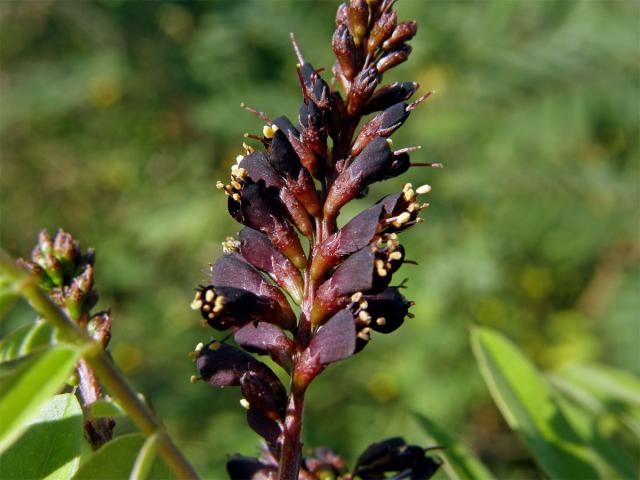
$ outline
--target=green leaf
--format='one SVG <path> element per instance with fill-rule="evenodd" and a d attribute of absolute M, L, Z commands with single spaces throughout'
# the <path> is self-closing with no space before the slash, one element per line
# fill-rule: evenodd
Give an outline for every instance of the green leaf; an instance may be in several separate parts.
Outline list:
<path fill-rule="evenodd" d="M 603 478 L 636 478 L 636 473 L 634 463 L 624 452 L 621 448 L 612 443 L 603 433 L 599 422 L 602 418 L 590 412 L 584 410 L 568 400 L 563 398 L 559 398 L 558 402 L 567 419 L 587 444 L 592 446 L 592 451 L 596 457 L 598 467 L 602 474 Z"/>
<path fill-rule="evenodd" d="M 159 438 L 158 433 L 154 433 L 147 438 L 135 461 L 133 468 L 130 475 L 130 480 L 144 480 L 148 478 L 155 459 L 158 446 Z"/>
<path fill-rule="evenodd" d="M 114 400 L 110 398 L 104 398 L 96 401 L 89 406 L 89 409 L 92 416 L 96 418 L 107 417 L 125 416 L 127 414 L 118 403 Z"/>
<path fill-rule="evenodd" d="M 78 480 L 84 479 L 91 480 L 112 480 L 129 479 L 140 451 L 145 443 L 145 436 L 139 433 L 120 436 L 104 445 L 91 456 L 80 468 L 73 479 Z M 147 479 L 164 479 L 175 478 L 161 459 L 156 458 Z"/>
<path fill-rule="evenodd" d="M 56 331 L 47 321 L 40 320 L 32 324 L 25 325 L 8 334 L 0 340 L 0 362 L 10 361 L 32 353 L 43 347 L 53 344 Z"/>
<path fill-rule="evenodd" d="M 586 389 L 592 392 L 599 398 L 609 402 L 615 401 L 635 407 L 640 407 L 640 380 L 630 373 L 623 371 L 600 365 L 588 364 L 575 364 L 563 368 L 557 373 L 562 377 L 578 385 L 582 385 Z"/>
<path fill-rule="evenodd" d="M 496 404 L 512 429 L 518 432 L 543 470 L 552 478 L 575 479 L 598 478 L 598 473 L 591 463 L 593 459 L 592 453 L 583 445 L 580 437 L 574 430 L 553 398 L 550 388 L 544 379 L 513 343 L 497 332 L 486 328 L 475 328 L 472 332 L 472 347 L 484 379 Z"/>
<path fill-rule="evenodd" d="M 0 275 L 0 317 L 4 314 L 19 297 L 19 295 L 15 287 L 14 283 L 9 281 L 6 277 Z"/>
<path fill-rule="evenodd" d="M 0 438 L 0 452 L 5 451 L 27 426 L 27 422 L 38 409 L 54 394 L 63 386 L 80 355 L 79 349 L 67 344 L 54 347 L 23 362 L 19 363 L 11 373 L 7 373 L 0 377 Z"/>
<path fill-rule="evenodd" d="M 8 450 L 4 452 L 0 461 L 0 476 L 3 480 L 42 479 L 68 479 L 77 471 L 80 460 L 80 454 L 83 436 L 83 423 L 82 410 L 74 394 L 63 394 L 54 396 L 45 403 L 30 422 L 27 429 L 22 435 Z"/>
<path fill-rule="evenodd" d="M 422 427 L 427 435 L 438 445 L 443 446 L 447 448 L 438 453 L 444 458 L 443 468 L 451 480 L 461 480 L 472 479 L 476 480 L 493 479 L 494 477 L 491 473 L 473 453 L 464 445 L 455 439 L 431 420 L 422 414 L 416 414 L 417 421 Z"/>

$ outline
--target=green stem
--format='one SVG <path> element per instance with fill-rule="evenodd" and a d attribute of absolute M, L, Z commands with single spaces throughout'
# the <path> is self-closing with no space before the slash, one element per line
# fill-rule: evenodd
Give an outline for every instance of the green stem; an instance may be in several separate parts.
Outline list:
<path fill-rule="evenodd" d="M 158 434 L 160 439 L 159 453 L 169 467 L 179 479 L 198 479 L 197 474 L 184 455 L 180 452 L 160 421 L 138 396 L 127 380 L 102 348 L 91 348 L 92 344 L 98 345 L 74 322 L 59 308 L 39 286 L 35 278 L 16 266 L 15 261 L 0 249 L 0 271 L 18 285 L 19 293 L 32 304 L 33 309 L 58 329 L 61 338 L 82 348 L 84 358 L 95 372 L 102 383 L 118 401 L 140 430 L 147 436 Z"/>

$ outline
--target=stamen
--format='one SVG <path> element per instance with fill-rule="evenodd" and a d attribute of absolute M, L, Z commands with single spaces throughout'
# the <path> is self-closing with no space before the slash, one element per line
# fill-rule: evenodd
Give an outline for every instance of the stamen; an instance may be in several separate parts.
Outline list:
<path fill-rule="evenodd" d="M 359 302 L 361 299 L 363 295 L 362 292 L 355 292 L 351 297 L 352 302 Z"/>
<path fill-rule="evenodd" d="M 376 324 L 381 326 L 386 324 L 386 320 L 385 317 L 380 317 L 376 319 Z"/>
<path fill-rule="evenodd" d="M 420 145 L 416 145 L 418 146 L 406 147 L 403 148 L 393 152 L 394 155 L 399 155 L 403 153 L 407 153 L 413 151 L 419 150 L 423 147 Z"/>
<path fill-rule="evenodd" d="M 305 61 L 301 53 L 299 46 L 296 40 L 295 35 L 292 31 L 290 34 L 290 39 L 297 58 L 300 65 L 304 64 L 306 62 Z"/>
<path fill-rule="evenodd" d="M 436 91 L 429 91 L 413 102 L 406 107 L 406 111 L 409 112 L 413 110 L 415 108 L 421 103 L 425 100 L 432 96 L 435 92 Z"/>
<path fill-rule="evenodd" d="M 432 187 L 430 185 L 426 184 L 417 188 L 416 191 L 417 194 L 420 195 L 428 193 L 432 190 Z"/>
<path fill-rule="evenodd" d="M 251 409 L 250 408 L 250 403 L 244 398 L 242 398 L 239 403 L 240 403 L 241 406 L 247 410 Z"/>
<path fill-rule="evenodd" d="M 197 383 L 197 382 L 200 378 L 194 375 L 193 374 L 190 378 L 190 383 L 193 384 Z"/>
<path fill-rule="evenodd" d="M 424 167 L 439 168 L 443 168 L 443 164 L 441 163 L 420 162 L 417 163 L 410 163 L 411 168 L 412 167 Z"/>
<path fill-rule="evenodd" d="M 257 110 L 248 106 L 243 102 L 240 105 L 240 107 L 251 113 L 255 114 L 256 115 L 264 121 L 270 124 L 272 123 L 272 122 L 267 115 L 263 112 Z"/>
<path fill-rule="evenodd" d="M 205 293 L 205 300 L 208 302 L 212 302 L 215 297 L 215 292 L 212 290 L 214 289 L 208 289 Z"/>

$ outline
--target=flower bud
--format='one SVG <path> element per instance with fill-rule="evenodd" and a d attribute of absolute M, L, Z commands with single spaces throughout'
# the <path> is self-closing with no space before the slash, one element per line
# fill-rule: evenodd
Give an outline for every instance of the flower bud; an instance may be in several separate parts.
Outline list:
<path fill-rule="evenodd" d="M 282 385 L 275 373 L 263 363 L 239 349 L 215 340 L 206 345 L 197 353 L 196 366 L 203 380 L 208 383 L 217 387 L 240 386 L 242 376 L 248 373 L 263 379 L 269 385 L 276 389 Z"/>
<path fill-rule="evenodd" d="M 394 11 L 388 11 L 383 13 L 375 22 L 369 35 L 367 46 L 367 50 L 369 55 L 373 56 L 378 48 L 393 32 L 396 27 L 397 21 L 397 13 Z"/>
<path fill-rule="evenodd" d="M 376 64 L 377 69 L 381 74 L 390 69 L 402 63 L 407 60 L 412 49 L 409 45 L 400 45 L 397 49 L 390 52 L 380 58 Z"/>
<path fill-rule="evenodd" d="M 282 310 L 278 302 L 268 297 L 257 295 L 249 291 L 234 287 L 227 287 L 210 285 L 198 289 L 191 305 L 192 309 L 200 311 L 203 318 L 210 327 L 219 330 L 237 329 L 251 322 L 264 321 L 280 325 L 284 328 L 294 328 L 289 319 L 282 314 Z"/>
<path fill-rule="evenodd" d="M 371 445 L 361 454 L 357 461 L 353 475 L 364 479 L 385 478 L 385 473 L 392 472 L 406 472 L 405 478 L 411 478 L 428 480 L 436 473 L 441 463 L 426 455 L 426 450 L 420 447 L 406 444 L 405 439 L 398 437 L 394 437 Z"/>
<path fill-rule="evenodd" d="M 288 258 L 283 255 L 271 242 L 265 234 L 245 226 L 239 233 L 239 246 L 240 252 L 248 262 L 258 269 L 268 274 L 273 280 L 290 294 L 296 303 L 300 304 L 302 300 L 303 290 L 303 280 L 301 274 Z"/>
<path fill-rule="evenodd" d="M 268 465 L 255 458 L 245 457 L 234 453 L 229 459 L 226 464 L 226 469 L 230 479 L 235 480 L 245 479 L 258 480 L 272 480 L 276 478 L 277 474 L 277 467 Z"/>
<path fill-rule="evenodd" d="M 313 338 L 309 347 L 310 353 L 312 358 L 316 358 L 319 363 L 324 365 L 344 359 L 352 355 L 355 349 L 356 335 L 355 325 L 353 315 L 348 309 L 342 309 L 323 325 L 319 329 L 317 333 Z"/>
<path fill-rule="evenodd" d="M 291 225 L 287 220 L 283 205 L 273 193 L 265 188 L 251 182 L 247 182 L 240 191 L 233 191 L 229 195 L 228 207 L 231 215 L 239 222 L 254 229 L 258 230 L 267 235 L 273 244 L 299 268 L 306 268 L 306 258 L 298 237 L 295 233 Z"/>
<path fill-rule="evenodd" d="M 401 326 L 409 312 L 409 308 L 413 304 L 400 294 L 398 287 L 389 287 L 377 294 L 364 295 L 363 298 L 367 303 L 367 312 L 371 316 L 372 320 L 370 324 L 371 329 L 386 334 L 392 332 Z"/>
<path fill-rule="evenodd" d="M 249 403 L 249 409 L 254 409 L 261 413 L 266 417 L 273 421 L 281 420 L 284 416 L 287 398 L 285 389 L 280 382 L 270 384 L 262 377 L 252 372 L 246 372 L 240 379 L 241 390 L 244 398 Z"/>
<path fill-rule="evenodd" d="M 321 174 L 328 154 L 327 149 L 327 131 L 325 126 L 323 113 L 318 108 L 313 101 L 303 102 L 299 112 L 299 117 L 301 137 L 301 141 L 312 149 L 316 156 L 319 163 L 316 168 L 317 173 Z"/>
<path fill-rule="evenodd" d="M 111 336 L 111 318 L 109 310 L 104 312 L 100 312 L 93 315 L 87 324 L 87 332 L 92 338 L 100 343 L 105 350 L 109 343 Z"/>
<path fill-rule="evenodd" d="M 56 234 L 53 245 L 53 250 L 54 254 L 63 264 L 68 272 L 76 263 L 80 255 L 80 251 L 78 243 L 74 241 L 71 235 L 60 229 Z"/>
<path fill-rule="evenodd" d="M 346 25 L 339 25 L 335 31 L 332 40 L 332 45 L 334 53 L 341 67 L 341 71 L 348 80 L 352 80 L 355 75 L 357 66 L 356 63 L 356 51 L 353 39 Z"/>
<path fill-rule="evenodd" d="M 401 102 L 386 109 L 364 125 L 354 142 L 351 151 L 351 156 L 357 156 L 371 140 L 376 137 L 389 137 L 404 123 L 409 116 L 410 112 L 408 108 L 409 105 L 404 102 Z"/>
<path fill-rule="evenodd" d="M 353 37 L 355 46 L 359 47 L 367 33 L 368 29 L 368 8 L 366 0 L 350 0 L 347 14 L 348 18 L 348 24 L 350 32 Z"/>
<path fill-rule="evenodd" d="M 315 185 L 307 169 L 302 166 L 299 156 L 289 139 L 292 138 L 300 145 L 304 145 L 299 140 L 299 133 L 286 117 L 280 117 L 273 122 L 280 128 L 275 133 L 270 143 L 268 153 L 268 160 L 277 172 L 284 177 L 287 185 L 293 194 L 304 206 L 311 216 L 316 216 L 320 215 L 320 205 Z M 315 162 L 315 156 L 309 148 L 308 152 Z"/>
<path fill-rule="evenodd" d="M 386 139 L 382 137 L 376 137 L 368 143 L 362 151 L 337 178 L 329 190 L 324 207 L 325 214 L 330 218 L 335 217 L 341 208 L 347 203 L 353 199 L 368 186 L 372 183 L 394 177 L 406 171 L 410 166 L 408 153 L 397 153 L 392 152 Z"/>
<path fill-rule="evenodd" d="M 300 231 L 304 236 L 311 237 L 313 234 L 313 228 L 307 212 L 305 208 L 287 186 L 285 181 L 269 162 L 266 156 L 262 152 L 256 151 L 242 158 L 239 164 L 232 167 L 232 181 L 243 182 L 239 175 L 246 175 L 256 183 L 263 182 L 265 186 L 275 192 L 278 192 L 278 197 L 287 211 L 289 219 Z"/>
<path fill-rule="evenodd" d="M 404 255 L 401 245 L 395 240 L 389 240 L 386 244 L 382 243 L 366 247 L 348 257 L 335 271 L 330 278 L 320 285 L 317 292 L 312 314 L 312 323 L 318 325 L 324 322 L 328 316 L 350 303 L 351 296 L 359 291 L 374 294 L 383 290 L 389 284 L 392 275 L 402 263 Z"/>
<path fill-rule="evenodd" d="M 375 67 L 370 67 L 365 70 L 361 71 L 355 78 L 349 91 L 347 106 L 348 113 L 353 116 L 359 113 L 360 108 L 367 102 L 373 93 L 380 79 L 380 75 Z"/>
<path fill-rule="evenodd" d="M 384 41 L 383 45 L 383 49 L 386 51 L 392 50 L 394 47 L 398 46 L 414 37 L 417 31 L 417 23 L 414 21 L 404 21 L 397 26 L 393 31 L 391 37 Z"/>
<path fill-rule="evenodd" d="M 301 139 L 301 134 L 290 122 L 286 117 L 280 117 L 273 122 L 282 130 L 286 133 L 286 136 L 291 146 L 299 159 L 299 163 L 310 173 L 315 176 L 320 174 L 319 173 L 320 164 L 314 152 L 309 145 L 305 144 Z"/>
<path fill-rule="evenodd" d="M 328 101 L 330 90 L 328 86 L 317 71 L 308 62 L 304 62 L 299 68 L 299 74 L 302 81 L 304 98 L 313 101 L 319 108 L 324 109 L 328 107 Z"/>
<path fill-rule="evenodd" d="M 368 102 L 362 107 L 361 112 L 364 115 L 372 113 L 376 111 L 382 111 L 400 102 L 408 100 L 415 92 L 419 88 L 419 84 L 416 82 L 395 82 L 395 83 L 383 86 L 377 89 Z"/>
<path fill-rule="evenodd" d="M 287 328 L 292 328 L 295 323 L 295 315 L 281 290 L 264 279 L 262 275 L 239 254 L 232 253 L 221 256 L 212 266 L 210 276 L 212 285 L 219 287 L 231 287 L 248 291 L 256 295 L 277 303 L 280 307 L 279 311 L 274 312 L 279 320 L 272 322 Z"/>
<path fill-rule="evenodd" d="M 286 370 L 290 372 L 292 357 L 295 352 L 295 347 L 293 343 L 280 328 L 270 323 L 262 322 L 256 323 L 249 323 L 235 332 L 234 337 L 235 342 L 249 352 L 261 355 L 269 355 L 272 359 Z"/>
<path fill-rule="evenodd" d="M 348 23 L 348 12 L 349 8 L 346 3 L 341 3 L 338 8 L 336 14 L 336 27 L 339 27 L 341 25 L 347 25 Z"/>

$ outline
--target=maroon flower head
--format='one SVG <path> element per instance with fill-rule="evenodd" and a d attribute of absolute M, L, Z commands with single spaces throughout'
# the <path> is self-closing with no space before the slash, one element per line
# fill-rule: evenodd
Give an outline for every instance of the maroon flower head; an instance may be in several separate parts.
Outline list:
<path fill-rule="evenodd" d="M 413 303 L 400 294 L 404 282 L 394 282 L 393 275 L 408 261 L 398 235 L 423 220 L 419 215 L 428 205 L 419 198 L 431 190 L 427 184 L 415 189 L 408 182 L 400 192 L 388 194 L 338 227 L 338 217 L 345 204 L 367 196 L 371 184 L 399 176 L 414 166 L 441 166 L 436 163 L 414 162 L 420 147 L 393 148 L 392 136 L 432 92 L 426 92 L 411 102 L 420 85 L 411 81 L 382 84 L 385 72 L 407 60 L 412 50 L 408 43 L 418 31 L 414 21 L 399 21 L 393 6 L 396 0 L 349 0 L 338 7 L 331 44 L 336 60 L 328 71 L 311 66 L 291 33 L 302 100 L 296 117 L 270 116 L 242 104 L 263 121 L 261 134 L 244 134 L 257 144 L 243 144 L 243 151 L 231 168 L 230 181 L 216 184 L 228 197 L 228 213 L 244 227 L 223 243 L 224 254 L 211 267 L 210 278 L 198 288 L 191 308 L 200 311 L 206 325 L 229 333 L 224 341 L 198 346 L 191 355 L 200 374 L 193 381 L 201 379 L 216 387 L 239 386 L 248 425 L 265 440 L 261 459 L 234 455 L 226 466 L 232 478 L 304 480 L 331 478 L 429 478 L 440 465 L 425 454 L 425 450 L 396 437 L 369 446 L 351 471 L 335 452 L 320 448 L 304 460 L 300 441 L 303 403 L 308 386 L 323 370 L 360 352 L 378 334 L 388 334 L 403 326 Z M 37 253 L 52 280 L 65 275 L 62 263 L 51 256 L 49 242 Z M 288 392 L 273 371 L 256 356 L 268 357 L 291 378 Z M 74 247 L 62 241 L 71 258 Z"/>

